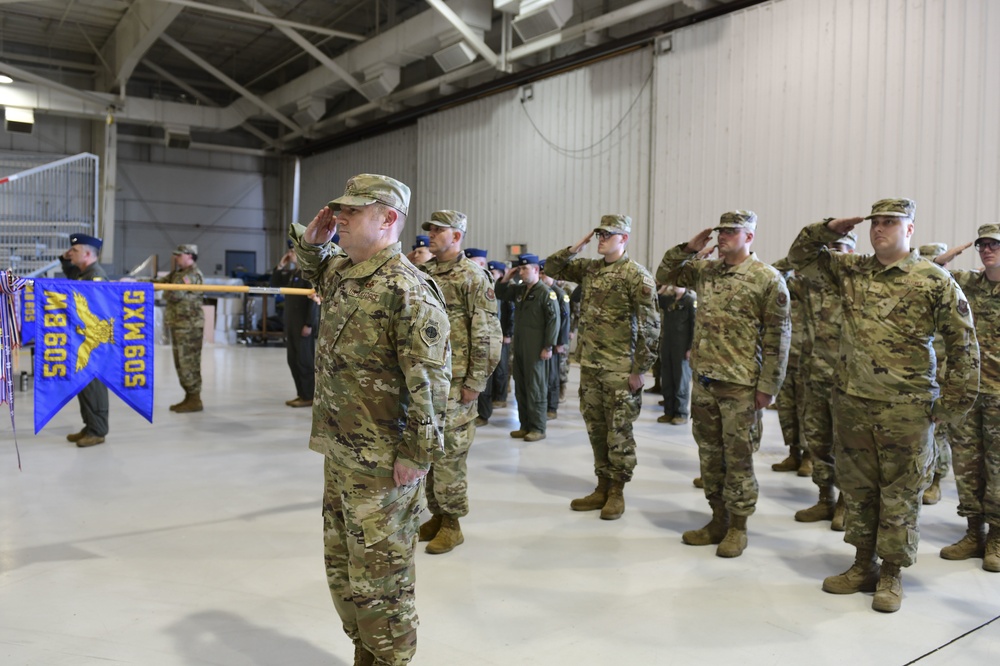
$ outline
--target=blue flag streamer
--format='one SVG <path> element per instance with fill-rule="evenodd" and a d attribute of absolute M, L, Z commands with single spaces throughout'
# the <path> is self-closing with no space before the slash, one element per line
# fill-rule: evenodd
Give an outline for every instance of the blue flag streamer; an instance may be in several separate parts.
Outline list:
<path fill-rule="evenodd" d="M 20 299 L 21 342 L 23 346 L 35 339 L 35 321 L 36 313 L 34 295 L 34 288 L 30 280 L 19 293 Z"/>
<path fill-rule="evenodd" d="M 154 298 L 152 284 L 73 281 L 62 279 L 35 279 L 34 286 L 36 319 L 35 326 L 35 429 L 36 435 L 60 409 L 93 379 L 99 379 L 125 402 L 152 423 L 153 407 L 154 349 Z"/>

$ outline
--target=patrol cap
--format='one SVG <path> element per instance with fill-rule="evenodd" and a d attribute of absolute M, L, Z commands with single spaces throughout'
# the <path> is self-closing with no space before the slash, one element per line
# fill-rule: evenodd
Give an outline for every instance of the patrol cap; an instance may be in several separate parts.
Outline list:
<path fill-rule="evenodd" d="M 72 234 L 70 237 L 70 245 L 85 245 L 93 247 L 100 250 L 103 244 L 102 239 L 84 234 Z"/>
<path fill-rule="evenodd" d="M 978 238 L 986 238 L 1000 241 L 1000 224 L 997 224 L 986 224 L 979 227 L 978 232 Z"/>
<path fill-rule="evenodd" d="M 337 210 L 341 206 L 350 206 L 361 207 L 370 205 L 378 202 L 390 206 L 406 216 L 410 197 L 410 188 L 403 183 L 387 176 L 374 174 L 361 174 L 353 177 L 347 181 L 344 195 L 331 201 L 326 205 L 332 210 Z"/>
<path fill-rule="evenodd" d="M 541 259 L 538 261 L 539 269 L 544 271 L 546 263 L 546 259 Z"/>
<path fill-rule="evenodd" d="M 521 266 L 533 264 L 538 265 L 539 263 L 539 257 L 534 254 L 522 254 L 518 256 L 517 265 Z"/>
<path fill-rule="evenodd" d="M 417 235 L 415 238 L 415 243 L 412 248 L 414 250 L 421 247 L 429 247 L 430 240 L 428 236 L 424 235 Z"/>
<path fill-rule="evenodd" d="M 464 251 L 466 257 L 471 258 L 479 257 L 485 259 L 488 254 L 487 250 L 476 248 L 469 248 Z"/>
<path fill-rule="evenodd" d="M 833 241 L 829 244 L 842 244 L 847 246 L 851 249 L 856 249 L 857 243 L 857 235 L 854 231 L 850 231 L 840 238 Z"/>
<path fill-rule="evenodd" d="M 921 245 L 918 250 L 920 256 L 929 259 L 933 259 L 948 251 L 948 245 L 944 243 L 931 243 L 929 244 Z"/>
<path fill-rule="evenodd" d="M 177 255 L 181 254 L 196 255 L 198 254 L 198 250 L 197 245 L 193 244 L 180 244 L 171 254 Z"/>
<path fill-rule="evenodd" d="M 750 232 L 754 232 L 756 228 L 757 216 L 755 212 L 748 210 L 734 210 L 722 214 L 719 224 L 712 230 L 717 231 L 724 229 L 743 229 Z"/>
<path fill-rule="evenodd" d="M 506 263 L 498 261 L 488 261 L 488 268 L 491 270 L 495 270 L 504 272 L 508 269 Z"/>
<path fill-rule="evenodd" d="M 607 214 L 602 216 L 599 225 L 594 229 L 618 234 L 629 234 L 631 231 L 631 219 L 628 215 L 620 214 Z"/>
<path fill-rule="evenodd" d="M 426 231 L 432 227 L 449 228 L 455 229 L 465 233 L 467 226 L 467 216 L 463 213 L 451 210 L 442 210 L 432 213 L 430 221 L 422 223 L 422 229 Z"/>
<path fill-rule="evenodd" d="M 872 205 L 872 213 L 863 219 L 870 219 L 877 216 L 913 218 L 915 211 L 915 203 L 913 200 L 904 198 L 896 198 L 892 199 L 883 199 L 876 202 Z"/>

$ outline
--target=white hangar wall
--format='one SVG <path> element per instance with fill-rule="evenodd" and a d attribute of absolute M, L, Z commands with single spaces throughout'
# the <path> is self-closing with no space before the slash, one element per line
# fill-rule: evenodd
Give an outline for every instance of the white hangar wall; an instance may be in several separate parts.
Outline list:
<path fill-rule="evenodd" d="M 437 208 L 456 208 L 471 216 L 467 245 L 487 248 L 492 257 L 503 257 L 508 243 L 527 243 L 530 250 L 545 254 L 578 240 L 603 212 L 627 212 L 636 222 L 630 250 L 635 258 L 654 268 L 665 249 L 714 224 L 721 212 L 737 207 L 754 209 L 761 217 L 755 249 L 768 262 L 783 256 L 801 225 L 828 216 L 867 214 L 872 201 L 887 196 L 910 196 L 918 201 L 916 242 L 972 240 L 977 225 L 995 219 L 1000 206 L 1000 42 L 987 36 L 1000 34 L 1000 4 L 992 0 L 775 0 L 673 32 L 670 51 L 654 56 L 651 47 L 531 84 L 532 99 L 522 103 L 522 87 L 422 118 L 416 126 L 347 146 L 303 161 L 302 218 L 341 190 L 348 176 L 365 170 L 393 173 L 413 188 L 410 222 L 403 243 L 410 244 L 417 224 Z M 972 251 L 955 262 L 961 268 L 975 265 Z M 863 226 L 861 250 L 869 249 Z"/>

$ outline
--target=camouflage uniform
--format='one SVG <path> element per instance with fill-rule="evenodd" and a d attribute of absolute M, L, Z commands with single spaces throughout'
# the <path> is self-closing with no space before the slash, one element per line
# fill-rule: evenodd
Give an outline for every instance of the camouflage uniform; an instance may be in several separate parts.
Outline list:
<path fill-rule="evenodd" d="M 569 375 L 570 347 L 571 343 L 570 334 L 575 332 L 573 325 L 573 311 L 574 307 L 579 311 L 579 302 L 574 306 L 571 299 L 571 295 L 576 288 L 577 284 L 563 280 L 556 280 L 555 285 L 564 291 L 566 318 L 566 340 L 563 351 L 559 353 L 559 378 L 560 400 L 563 399 Z M 560 312 L 562 317 L 563 310 L 561 307 Z M 579 312 L 575 313 L 578 319 Z M 561 319 L 561 327 L 563 326 Z"/>
<path fill-rule="evenodd" d="M 701 474 L 705 495 L 714 511 L 721 504 L 730 515 L 744 517 L 754 514 L 759 487 L 753 469 L 753 453 L 759 449 L 761 433 L 761 412 L 755 408 L 756 391 L 773 396 L 777 394 L 784 379 L 790 341 L 789 298 L 787 287 L 777 270 L 759 260 L 754 253 L 737 265 L 729 266 L 722 260 L 697 260 L 684 243 L 667 250 L 656 273 L 658 282 L 694 289 L 698 294 L 699 304 L 691 361 L 695 378 L 692 399 L 693 434 L 699 448 Z M 722 215 L 719 227 L 755 229 L 756 215 L 747 210 Z"/>
<path fill-rule="evenodd" d="M 166 302 L 165 323 L 170 331 L 174 362 L 180 383 L 186 394 L 200 394 L 202 388 L 201 365 L 201 357 L 204 329 L 203 296 L 201 292 L 187 291 L 163 291 L 163 297 Z M 196 264 L 188 268 L 172 271 L 162 278 L 157 278 L 154 282 L 172 284 L 204 284 L 204 277 Z M 197 254 L 197 247 L 182 244 L 174 253 Z"/>
<path fill-rule="evenodd" d="M 434 462 L 427 477 L 426 488 L 429 508 L 434 515 L 465 516 L 469 512 L 467 486 L 467 458 L 476 430 L 477 401 L 461 404 L 461 390 L 463 386 L 473 391 L 483 392 L 493 370 L 489 358 L 497 358 L 502 341 L 492 275 L 460 252 L 455 259 L 443 262 L 435 258 L 422 265 L 421 269 L 430 275 L 443 293 L 451 329 L 452 373 L 445 430 L 444 455 Z M 432 220 L 461 219 L 448 226 L 465 232 L 465 215 L 450 211 L 439 211 L 432 214 Z"/>
<path fill-rule="evenodd" d="M 929 483 L 933 455 L 932 416 L 950 422 L 959 419 L 969 408 L 978 384 L 978 347 L 967 303 L 961 290 L 945 271 L 913 253 L 886 267 L 874 256 L 843 254 L 829 251 L 825 244 L 836 242 L 840 234 L 829 229 L 826 221 L 804 227 L 789 251 L 789 262 L 799 270 L 814 261 L 839 286 L 844 316 L 833 403 L 836 476 L 844 495 L 847 515 L 845 540 L 861 552 L 873 552 L 895 567 L 907 567 L 915 561 L 919 536 L 918 519 L 922 493 Z M 939 390 L 931 342 L 936 329 L 943 336 L 951 361 L 945 381 Z M 913 204 L 907 200 L 886 200 L 873 206 L 873 216 L 912 217 Z"/>
<path fill-rule="evenodd" d="M 323 511 L 326 571 L 331 594 L 346 633 L 376 657 L 376 664 L 397 666 L 410 662 L 416 647 L 415 572 L 413 559 L 419 515 L 424 506 L 423 482 L 397 487 L 392 479 L 394 462 L 415 469 L 427 469 L 443 450 L 443 433 L 451 373 L 448 318 L 439 288 L 402 256 L 399 242 L 389 246 L 356 266 L 337 245 L 312 246 L 301 239 L 303 228 L 294 224 L 291 233 L 303 273 L 323 298 L 316 358 L 316 388 L 310 448 L 325 455 L 325 487 Z M 405 213 L 410 194 L 404 185 L 381 176 L 365 176 L 350 179 L 346 195 L 330 204 L 367 205 L 377 200 Z"/>
<path fill-rule="evenodd" d="M 959 496 L 958 515 L 990 524 L 990 539 L 995 531 L 1000 531 L 1000 283 L 990 281 L 984 272 L 952 271 L 953 276 L 969 299 L 980 347 L 981 361 L 981 374 L 979 394 L 971 410 L 963 420 L 951 428 L 954 467 Z M 993 224 L 980 227 L 979 236 L 1000 241 L 1000 225 Z"/>
<path fill-rule="evenodd" d="M 821 489 L 827 489 L 830 493 L 836 485 L 834 462 L 832 401 L 835 368 L 838 362 L 843 313 L 842 302 L 838 286 L 827 272 L 820 270 L 815 262 L 796 270 L 803 281 L 804 299 L 803 303 L 805 330 L 800 359 L 798 380 L 803 387 L 800 426 L 803 444 L 810 453 L 813 464 L 812 481 Z M 857 236 L 852 233 L 837 239 L 836 243 L 844 243 L 854 248 Z"/>
<path fill-rule="evenodd" d="M 647 269 L 630 259 L 627 252 L 618 260 L 609 264 L 603 259 L 574 259 L 569 247 L 547 257 L 546 275 L 578 283 L 582 291 L 577 350 L 581 364 L 580 408 L 586 424 L 594 456 L 595 470 L 597 477 L 620 482 L 630 481 L 636 464 L 635 443 L 631 426 L 640 413 L 642 390 L 632 393 L 628 382 L 629 374 L 644 374 L 651 368 L 656 356 L 659 336 L 659 314 L 657 309 L 655 284 Z M 627 216 L 603 216 L 600 229 L 630 230 L 631 220 Z"/>
<path fill-rule="evenodd" d="M 791 273 L 784 261 L 775 263 L 774 267 L 782 272 L 789 294 L 789 306 L 791 329 L 791 335 L 786 374 L 776 399 L 779 422 L 785 444 L 789 449 L 790 456 L 794 459 L 801 460 L 803 453 L 801 430 L 801 407 L 804 396 L 804 387 L 799 378 L 799 367 L 806 327 L 805 312 L 805 286 L 801 277 Z"/>

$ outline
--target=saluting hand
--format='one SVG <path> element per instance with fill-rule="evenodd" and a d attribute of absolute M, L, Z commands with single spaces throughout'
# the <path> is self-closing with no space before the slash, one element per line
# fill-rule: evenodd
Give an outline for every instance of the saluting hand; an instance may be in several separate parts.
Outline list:
<path fill-rule="evenodd" d="M 588 234 L 583 237 L 579 242 L 570 249 L 570 254 L 576 254 L 580 252 L 588 245 L 592 238 L 595 233 L 592 229 Z"/>
<path fill-rule="evenodd" d="M 690 240 L 685 248 L 688 253 L 700 253 L 707 247 L 713 232 L 713 228 L 708 228 L 703 230 Z"/>
<path fill-rule="evenodd" d="M 303 237 L 306 243 L 313 245 L 322 245 L 331 241 L 337 230 L 336 214 L 328 207 L 323 207 L 312 220 L 307 227 Z"/>
<path fill-rule="evenodd" d="M 702 260 L 706 259 L 714 253 L 718 246 L 716 244 L 711 246 L 706 246 L 706 248 L 698 252 L 695 259 Z"/>
<path fill-rule="evenodd" d="M 963 245 L 957 246 L 943 253 L 934 259 L 935 262 L 942 266 L 944 266 L 957 256 L 974 244 L 974 240 Z"/>
<path fill-rule="evenodd" d="M 855 226 L 863 222 L 863 217 L 851 217 L 849 218 L 837 218 L 827 223 L 827 227 L 832 231 L 842 234 L 842 235 L 853 230 Z"/>

